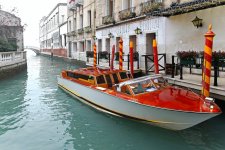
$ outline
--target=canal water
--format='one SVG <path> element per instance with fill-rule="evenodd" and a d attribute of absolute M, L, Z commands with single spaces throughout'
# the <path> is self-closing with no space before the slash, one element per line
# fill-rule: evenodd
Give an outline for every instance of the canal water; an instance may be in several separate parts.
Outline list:
<path fill-rule="evenodd" d="M 62 69 L 73 69 L 79 67 L 62 61 L 41 56 L 36 56 L 33 52 L 28 52 L 28 70 L 13 76 L 9 74 L 9 78 L 4 80 L 0 81 L 0 150 L 90 150 L 147 150 L 151 149 L 156 150 L 172 149 L 193 150 L 225 150 L 225 116 L 224 114 L 209 120 L 189 129 L 181 131 L 172 131 L 133 121 L 105 114 L 94 109 L 78 101 L 58 88 L 56 77 Z"/>

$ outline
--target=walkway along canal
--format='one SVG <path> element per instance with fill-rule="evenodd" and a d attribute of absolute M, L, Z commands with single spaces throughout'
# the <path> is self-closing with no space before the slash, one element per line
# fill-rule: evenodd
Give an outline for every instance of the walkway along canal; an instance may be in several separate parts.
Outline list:
<path fill-rule="evenodd" d="M 0 150 L 6 150 L 19 149 L 17 150 L 27 149 L 38 150 L 42 149 L 53 150 L 69 150 L 74 149 L 83 150 L 81 149 L 98 150 L 103 149 L 112 150 L 116 149 L 120 150 L 125 149 L 134 150 L 139 149 L 143 150 L 148 149 L 177 149 L 188 150 L 205 149 L 222 150 L 225 146 L 225 126 L 225 115 L 223 114 L 200 124 L 192 128 L 185 130 L 176 132 L 129 120 L 105 114 L 83 104 L 58 88 L 56 76 L 60 73 L 63 68 L 67 69 L 81 67 L 74 64 L 65 63 L 59 59 L 40 56 L 36 56 L 33 52 L 28 52 L 27 70 L 10 78 L 0 81 Z M 220 101 L 222 108 L 225 102 Z"/>

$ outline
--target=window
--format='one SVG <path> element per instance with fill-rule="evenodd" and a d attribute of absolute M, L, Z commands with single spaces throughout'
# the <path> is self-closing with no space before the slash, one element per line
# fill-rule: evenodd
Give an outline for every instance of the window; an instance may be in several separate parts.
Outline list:
<path fill-rule="evenodd" d="M 91 10 L 89 10 L 87 14 L 88 15 L 87 20 L 88 18 L 88 26 L 91 26 Z"/>
<path fill-rule="evenodd" d="M 71 72 L 67 72 L 67 76 L 72 78 L 76 78 L 75 74 Z"/>
<path fill-rule="evenodd" d="M 79 78 L 85 80 L 93 80 L 94 79 L 93 76 L 89 76 L 81 74 L 79 74 L 71 72 L 67 72 L 67 76 L 72 78 L 79 79 Z"/>
<path fill-rule="evenodd" d="M 67 42 L 66 35 L 65 33 L 64 35 L 64 46 L 66 47 Z"/>
<path fill-rule="evenodd" d="M 131 95 L 130 91 L 126 85 L 125 85 L 121 87 L 121 92 L 125 93 L 126 94 Z"/>
<path fill-rule="evenodd" d="M 106 80 L 108 85 L 108 87 L 112 87 L 112 81 L 110 77 L 110 75 L 106 74 L 108 75 L 105 75 Z"/>
<path fill-rule="evenodd" d="M 71 31 L 71 21 L 69 21 L 68 25 L 68 29 L 70 33 Z"/>
<path fill-rule="evenodd" d="M 97 83 L 98 84 L 104 84 L 105 82 L 104 76 L 102 75 L 96 77 Z"/>
<path fill-rule="evenodd" d="M 114 74 L 111 75 L 113 75 L 114 83 L 116 84 L 120 83 L 119 82 L 118 78 L 115 72 Z"/>
<path fill-rule="evenodd" d="M 80 29 L 83 28 L 83 15 L 80 15 Z"/>
<path fill-rule="evenodd" d="M 62 15 L 62 22 L 61 23 L 65 22 L 64 21 L 64 15 Z"/>
<path fill-rule="evenodd" d="M 123 79 L 127 79 L 128 78 L 126 72 L 120 72 L 120 78 Z"/>
<path fill-rule="evenodd" d="M 54 27 L 56 24 L 56 16 L 52 17 L 54 18 Z"/>
<path fill-rule="evenodd" d="M 59 22 L 59 15 L 60 14 L 56 13 L 57 21 L 57 25 Z"/>
<path fill-rule="evenodd" d="M 73 23 L 73 28 L 75 32 L 77 30 L 76 23 L 76 18 L 74 18 Z"/>
<path fill-rule="evenodd" d="M 10 45 L 10 49 L 9 47 L 10 51 L 16 51 L 17 49 L 17 39 L 15 38 L 8 38 L 8 42 Z"/>
<path fill-rule="evenodd" d="M 128 9 L 133 7 L 133 0 L 123 0 L 122 3 L 122 10 Z"/>

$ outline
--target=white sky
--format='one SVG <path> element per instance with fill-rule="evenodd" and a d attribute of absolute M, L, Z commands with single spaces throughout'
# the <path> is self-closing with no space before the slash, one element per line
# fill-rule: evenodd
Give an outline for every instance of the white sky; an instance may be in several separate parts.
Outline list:
<path fill-rule="evenodd" d="M 26 31 L 25 29 L 24 36 L 24 46 L 39 46 L 39 23 L 40 19 L 44 16 L 47 16 L 54 7 L 59 3 L 65 3 L 68 1 L 66 0 L 0 0 L 0 3 L 2 10 L 10 12 L 13 8 L 16 8 L 17 12 L 18 13 L 13 13 L 17 16 L 21 18 L 22 25 L 27 24 Z"/>

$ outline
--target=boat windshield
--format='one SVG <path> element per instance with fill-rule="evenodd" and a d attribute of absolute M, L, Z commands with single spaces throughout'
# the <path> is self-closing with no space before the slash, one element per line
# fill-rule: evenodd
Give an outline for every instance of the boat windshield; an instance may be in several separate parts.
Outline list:
<path fill-rule="evenodd" d="M 146 92 L 151 92 L 161 89 L 165 88 L 167 85 L 167 84 L 163 77 L 156 77 L 154 78 L 148 78 L 144 80 L 141 80 L 137 82 L 131 83 L 128 85 L 135 95 L 137 94 L 148 93 Z"/>

